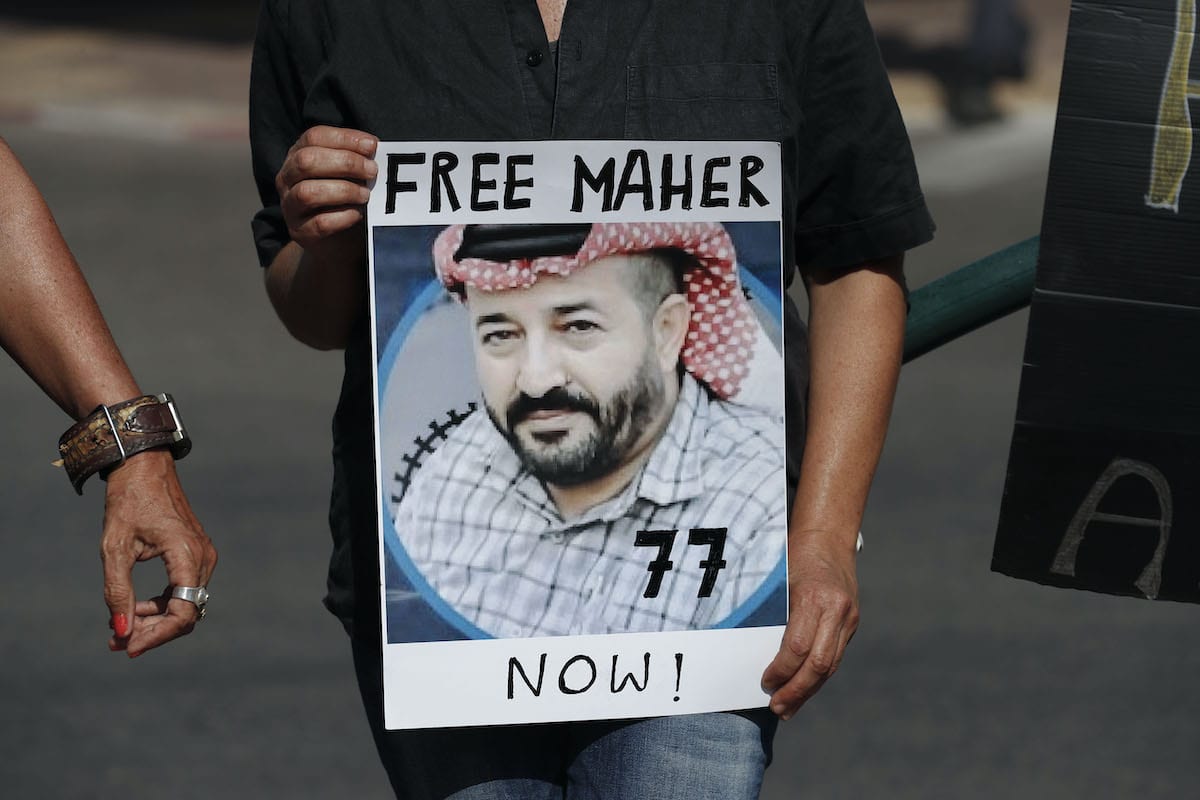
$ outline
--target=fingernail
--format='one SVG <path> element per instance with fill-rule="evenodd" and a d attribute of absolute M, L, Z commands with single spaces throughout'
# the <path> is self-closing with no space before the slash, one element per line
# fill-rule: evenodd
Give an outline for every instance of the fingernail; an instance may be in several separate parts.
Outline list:
<path fill-rule="evenodd" d="M 121 613 L 112 615 L 112 622 L 111 626 L 117 638 L 123 638 L 129 635 L 129 624 L 127 615 Z"/>

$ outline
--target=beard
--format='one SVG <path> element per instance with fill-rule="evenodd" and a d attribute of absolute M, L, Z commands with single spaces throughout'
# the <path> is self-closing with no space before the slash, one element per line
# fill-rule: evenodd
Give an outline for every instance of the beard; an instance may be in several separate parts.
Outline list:
<path fill-rule="evenodd" d="M 531 474 L 548 484 L 562 486 L 577 486 L 599 479 L 620 466 L 662 407 L 665 395 L 664 378 L 650 352 L 628 383 L 621 387 L 604 403 L 559 386 L 536 398 L 522 393 L 505 409 L 504 424 L 490 405 L 485 404 L 490 419 L 515 452 L 523 465 Z M 517 425 L 536 411 L 568 411 L 586 414 L 592 421 L 591 429 L 573 443 L 571 433 L 531 434 L 529 441 L 516 432 Z"/>

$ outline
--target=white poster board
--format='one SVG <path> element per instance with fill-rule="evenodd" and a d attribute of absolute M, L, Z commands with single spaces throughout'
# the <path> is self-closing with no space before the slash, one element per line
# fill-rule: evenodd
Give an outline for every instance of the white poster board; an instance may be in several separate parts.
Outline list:
<path fill-rule="evenodd" d="M 765 706 L 760 675 L 777 650 L 786 616 L 786 498 L 783 409 L 780 150 L 774 142 L 539 141 L 494 143 L 382 143 L 368 211 L 375 392 L 385 723 L 391 729 L 641 717 Z M 665 292 L 653 288 L 665 273 L 674 284 Z"/>

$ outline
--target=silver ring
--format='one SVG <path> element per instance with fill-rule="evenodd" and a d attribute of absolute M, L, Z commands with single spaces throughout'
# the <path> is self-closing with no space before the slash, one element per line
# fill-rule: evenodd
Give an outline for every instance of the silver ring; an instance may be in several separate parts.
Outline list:
<path fill-rule="evenodd" d="M 200 619 L 203 619 L 206 613 L 206 607 L 209 597 L 208 589 L 204 586 L 193 587 L 183 586 L 177 586 L 172 588 L 170 597 L 180 599 L 193 603 L 198 610 Z"/>

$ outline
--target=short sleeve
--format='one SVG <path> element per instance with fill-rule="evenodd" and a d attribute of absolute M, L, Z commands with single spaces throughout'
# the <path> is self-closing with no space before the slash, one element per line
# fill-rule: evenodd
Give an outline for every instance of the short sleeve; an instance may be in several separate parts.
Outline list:
<path fill-rule="evenodd" d="M 285 0 L 267 0 L 261 4 L 252 58 L 249 97 L 249 126 L 253 171 L 262 206 L 252 219 L 252 229 L 260 263 L 264 267 L 270 264 L 289 239 L 274 181 L 290 147 L 302 133 L 303 86 L 293 60 L 288 34 L 290 4 Z"/>
<path fill-rule="evenodd" d="M 921 192 L 909 140 L 861 0 L 825 0 L 819 3 L 806 49 L 798 152 L 805 165 L 799 176 L 797 213 L 794 238 L 796 262 L 801 268 L 838 268 L 898 254 L 932 239 L 934 226 Z"/>

